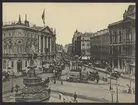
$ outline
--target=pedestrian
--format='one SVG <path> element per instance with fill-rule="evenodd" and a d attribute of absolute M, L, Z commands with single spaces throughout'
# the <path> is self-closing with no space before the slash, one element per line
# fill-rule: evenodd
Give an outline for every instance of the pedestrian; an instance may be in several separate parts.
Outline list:
<path fill-rule="evenodd" d="M 61 77 L 61 85 L 63 85 L 63 79 Z"/>
<path fill-rule="evenodd" d="M 59 98 L 61 101 L 61 94 L 59 92 Z"/>
<path fill-rule="evenodd" d="M 48 92 L 50 96 L 51 93 L 51 89 L 49 87 Z"/>
<path fill-rule="evenodd" d="M 135 94 L 135 87 L 133 87 L 133 94 Z"/>
<path fill-rule="evenodd" d="M 49 85 L 50 79 L 48 76 L 47 81 L 47 85 Z"/>
<path fill-rule="evenodd" d="M 14 87 L 11 88 L 11 93 L 15 92 L 14 91 Z"/>
<path fill-rule="evenodd" d="M 15 88 L 15 92 L 18 92 L 19 88 L 19 87 L 16 83 Z"/>
<path fill-rule="evenodd" d="M 77 102 L 77 95 L 75 91 L 74 96 L 74 102 Z"/>
<path fill-rule="evenodd" d="M 56 84 L 56 78 L 54 78 L 54 84 Z"/>
<path fill-rule="evenodd" d="M 66 102 L 64 97 L 63 99 L 63 103 L 65 103 Z"/>

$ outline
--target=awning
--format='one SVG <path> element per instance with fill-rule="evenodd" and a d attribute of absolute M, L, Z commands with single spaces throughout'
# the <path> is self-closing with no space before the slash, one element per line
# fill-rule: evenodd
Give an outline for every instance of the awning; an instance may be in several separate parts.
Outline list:
<path fill-rule="evenodd" d="M 134 63 L 129 65 L 132 66 L 134 67 L 136 65 Z"/>
<path fill-rule="evenodd" d="M 91 58 L 88 56 L 84 56 L 80 59 L 85 60 L 87 60 Z"/>

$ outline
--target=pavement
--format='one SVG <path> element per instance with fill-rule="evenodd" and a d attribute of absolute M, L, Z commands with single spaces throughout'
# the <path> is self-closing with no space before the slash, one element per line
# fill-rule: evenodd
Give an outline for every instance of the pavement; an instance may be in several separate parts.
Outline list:
<path fill-rule="evenodd" d="M 102 68 L 94 67 L 101 72 L 106 73 L 107 73 L 107 70 Z M 129 75 L 123 74 L 119 77 L 126 79 L 130 79 Z M 135 75 L 134 75 L 130 77 L 132 78 L 131 79 L 135 81 Z M 85 67 L 93 69 L 91 68 L 93 67 L 86 65 L 84 65 Z"/>
<path fill-rule="evenodd" d="M 50 86 L 52 90 L 52 91 L 64 94 L 70 96 L 74 97 L 73 96 L 73 93 L 76 92 L 77 92 L 79 98 L 83 99 L 87 99 L 88 100 L 100 102 L 105 103 L 110 103 L 111 101 L 111 94 L 109 90 L 109 85 L 97 85 L 99 86 L 90 84 L 79 83 L 76 83 L 64 82 L 62 86 L 60 83 L 60 81 L 55 85 L 56 84 L 51 84 Z M 119 102 L 133 102 L 131 103 L 135 102 L 135 94 L 130 94 L 122 93 L 122 86 L 121 89 L 119 85 L 120 90 L 119 88 Z M 112 85 L 115 90 L 116 88 L 116 86 L 114 85 Z"/>
<path fill-rule="evenodd" d="M 86 100 L 90 102 L 103 102 L 110 103 L 111 101 L 111 94 L 109 90 L 109 82 L 106 83 L 107 84 L 103 84 L 101 83 L 105 83 L 102 80 L 99 84 L 93 82 L 89 83 L 78 83 L 68 82 L 64 81 L 62 86 L 60 81 L 56 81 L 58 82 L 55 84 L 52 82 L 50 82 L 50 85 L 52 92 L 59 93 L 61 93 L 68 97 L 73 97 L 73 93 L 76 92 L 77 92 L 78 96 L 79 99 L 83 101 L 81 102 L 86 102 L 83 100 Z M 127 94 L 122 92 L 123 89 L 126 88 L 126 83 L 130 82 L 126 79 L 124 79 L 120 78 L 119 83 L 119 102 L 135 102 L 135 94 Z M 11 80 L 8 82 L 3 82 L 3 94 L 4 98 L 6 94 L 8 96 L 12 93 L 9 93 L 11 88 Z M 24 86 L 22 80 L 23 82 L 23 77 L 20 78 L 16 79 L 13 80 L 14 86 L 16 82 L 20 87 L 22 87 Z M 42 78 L 46 78 L 53 75 L 54 74 L 46 73 L 38 75 L 42 77 Z M 67 66 L 65 70 L 63 70 L 62 74 L 67 74 L 69 72 L 69 68 Z M 115 80 L 112 80 L 112 85 L 116 90 Z M 116 95 L 114 95 L 114 103 L 116 99 Z M 105 75 L 104 73 L 101 73 L 101 77 L 102 75 L 106 76 Z M 131 83 L 134 84 L 134 82 Z M 61 76 L 64 77 L 66 76 Z M 100 83 L 102 84 L 101 86 Z M 56 103 L 56 98 L 55 101 Z M 90 68 L 89 70 L 91 70 Z"/>

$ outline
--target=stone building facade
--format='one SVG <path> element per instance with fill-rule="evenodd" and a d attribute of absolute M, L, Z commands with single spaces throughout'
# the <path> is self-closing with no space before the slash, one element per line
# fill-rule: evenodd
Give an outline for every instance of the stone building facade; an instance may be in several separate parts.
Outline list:
<path fill-rule="evenodd" d="M 94 36 L 91 36 L 91 59 L 94 60 L 98 62 L 105 63 L 105 62 L 109 62 L 109 33 L 108 29 L 102 29 L 104 30 L 97 31 L 97 32 L 92 35 Z"/>
<path fill-rule="evenodd" d="M 75 57 L 75 55 L 82 56 L 80 55 L 84 54 L 84 56 L 89 56 L 90 58 L 90 37 L 91 37 L 93 33 L 85 33 L 87 32 L 83 33 L 79 32 L 76 30 L 73 36 L 72 41 L 72 52 L 74 55 Z"/>
<path fill-rule="evenodd" d="M 130 5 L 126 11 L 124 12 L 123 16 L 123 20 L 121 20 L 117 22 L 111 24 L 110 23 L 108 27 L 110 35 L 110 58 L 111 66 L 119 70 L 130 73 L 128 72 L 133 71 L 131 72 L 135 73 L 135 44 L 136 40 L 135 23 L 136 7 L 135 5 Z"/>
<path fill-rule="evenodd" d="M 2 64 L 3 70 L 8 70 L 8 66 L 9 67 L 15 72 L 13 73 L 18 73 L 22 72 L 22 70 L 29 66 L 29 54 L 31 50 L 32 44 L 35 48 L 35 52 L 36 52 L 38 57 L 37 60 L 37 65 L 41 66 L 43 61 L 46 59 L 48 60 L 53 59 L 55 55 L 56 37 L 56 33 L 50 28 L 48 26 L 44 27 L 38 27 L 34 25 L 32 27 L 28 20 L 27 19 L 27 15 L 24 22 L 21 21 L 21 17 L 19 15 L 19 20 L 18 22 L 14 22 L 7 24 L 3 24 L 2 29 Z"/>

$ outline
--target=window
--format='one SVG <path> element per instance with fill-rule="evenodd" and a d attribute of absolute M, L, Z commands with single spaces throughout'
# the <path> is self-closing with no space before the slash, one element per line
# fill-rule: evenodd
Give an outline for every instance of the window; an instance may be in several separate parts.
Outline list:
<path fill-rule="evenodd" d="M 86 45 L 89 46 L 89 44 Z"/>
<path fill-rule="evenodd" d="M 85 46 L 84 42 L 82 45 L 83 46 Z"/>
<path fill-rule="evenodd" d="M 11 61 L 11 67 L 14 67 L 14 63 L 15 62 Z"/>
<path fill-rule="evenodd" d="M 25 61 L 25 67 L 27 67 L 27 61 Z"/>

